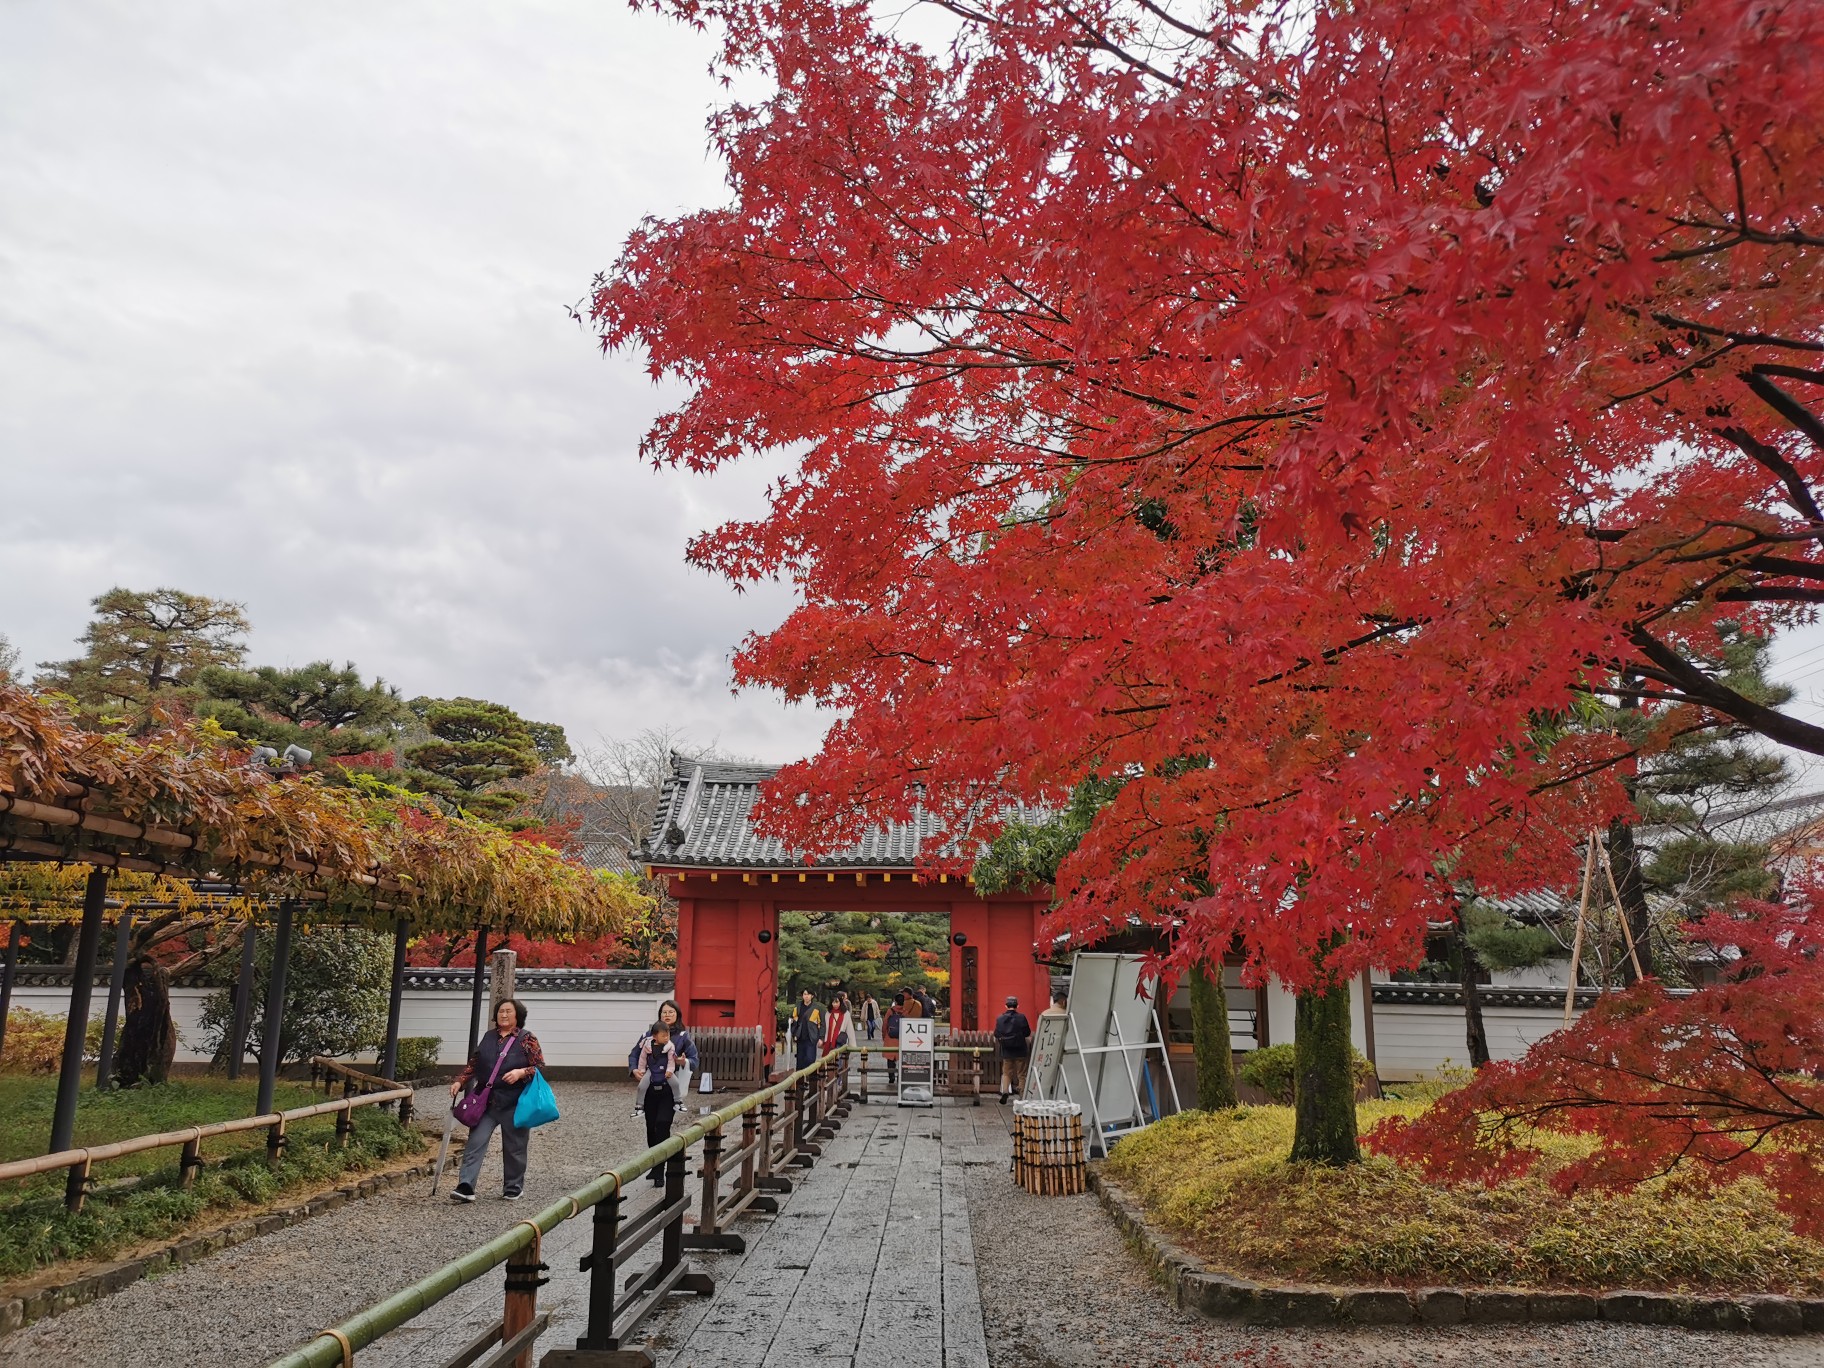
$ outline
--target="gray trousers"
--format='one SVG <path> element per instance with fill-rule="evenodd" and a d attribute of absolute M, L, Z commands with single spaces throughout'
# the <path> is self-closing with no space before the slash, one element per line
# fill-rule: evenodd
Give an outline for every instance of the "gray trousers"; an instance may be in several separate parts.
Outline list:
<path fill-rule="evenodd" d="M 463 1151 L 459 1181 L 473 1188 L 478 1178 L 491 1136 L 497 1128 L 501 1134 L 504 1172 L 503 1191 L 510 1194 L 522 1191 L 527 1162 L 528 1144 L 530 1131 L 513 1125 L 510 1117 L 502 1118 L 489 1111 L 470 1132 Z"/>

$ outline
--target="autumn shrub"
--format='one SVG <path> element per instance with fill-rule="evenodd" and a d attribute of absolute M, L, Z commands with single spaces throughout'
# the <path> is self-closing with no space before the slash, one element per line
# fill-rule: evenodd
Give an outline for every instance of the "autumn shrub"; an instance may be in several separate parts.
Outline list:
<path fill-rule="evenodd" d="M 1109 1176 L 1136 1195 L 1152 1218 L 1221 1269 L 1252 1277 L 1355 1284 L 1646 1287 L 1699 1290 L 1824 1290 L 1824 1244 L 1795 1235 L 1768 1188 L 1750 1180 L 1708 1197 L 1676 1181 L 1649 1183 L 1631 1192 L 1559 1195 L 1548 1181 L 1550 1169 L 1582 1159 L 1591 1144 L 1579 1137 L 1541 1136 L 1542 1172 L 1492 1186 L 1436 1184 L 1382 1156 L 1345 1168 L 1285 1163 L 1294 1124 L 1290 1108 L 1268 1106 L 1174 1116 L 1118 1142 L 1106 1165 Z M 1391 1101 L 1360 1104 L 1363 1123 L 1420 1112 L 1424 1103 Z"/>
<path fill-rule="evenodd" d="M 33 1074 L 49 1074 L 59 1072 L 68 1018 L 40 1013 L 24 1008 L 13 1008 L 7 1019 L 3 1054 L 0 1054 L 0 1072 L 17 1072 Z M 98 1059 L 104 1022 L 97 1018 L 89 1021 L 85 1037 L 84 1059 Z"/>
<path fill-rule="evenodd" d="M 1253 1050 L 1246 1055 L 1238 1071 L 1238 1080 L 1261 1090 L 1275 1103 L 1288 1106 L 1294 1101 L 1295 1045 L 1286 1043 Z M 1373 1064 L 1361 1052 L 1351 1049 L 1354 1079 L 1358 1088 L 1372 1082 L 1375 1076 Z"/>

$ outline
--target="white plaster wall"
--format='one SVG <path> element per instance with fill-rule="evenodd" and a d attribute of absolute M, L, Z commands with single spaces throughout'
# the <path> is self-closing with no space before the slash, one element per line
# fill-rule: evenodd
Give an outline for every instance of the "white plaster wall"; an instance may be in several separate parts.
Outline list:
<path fill-rule="evenodd" d="M 1466 1068 L 1469 1062 L 1463 1008 L 1412 1004 L 1380 1004 L 1375 1007 L 1376 1064 L 1383 1078 L 1402 1078 L 1432 1072 L 1448 1064 Z M 1562 1026 L 1562 1008 L 1545 1009 L 1484 1006 L 1483 1017 L 1492 1060 L 1518 1059 L 1532 1043 Z"/>

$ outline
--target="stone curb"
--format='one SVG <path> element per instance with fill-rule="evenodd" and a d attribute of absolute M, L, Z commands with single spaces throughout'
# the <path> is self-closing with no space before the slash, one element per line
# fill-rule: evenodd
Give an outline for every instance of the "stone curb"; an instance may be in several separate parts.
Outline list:
<path fill-rule="evenodd" d="M 306 1202 L 238 1220 L 220 1228 L 180 1238 L 143 1256 L 102 1267 L 75 1279 L 33 1291 L 28 1297 L 0 1297 L 0 1337 L 118 1291 L 143 1278 L 163 1274 L 223 1250 L 431 1174 L 434 1163 L 424 1162 L 402 1170 L 372 1175 L 320 1194 Z"/>
<path fill-rule="evenodd" d="M 1178 1307 L 1210 1317 L 1271 1326 L 1325 1326 L 1448 1325 L 1589 1320 L 1674 1325 L 1692 1329 L 1752 1332 L 1783 1335 L 1824 1332 L 1824 1300 L 1765 1294 L 1709 1296 L 1641 1291 L 1594 1293 L 1481 1288 L 1382 1288 L 1267 1285 L 1207 1270 L 1200 1259 L 1150 1226 L 1137 1202 L 1093 1168 L 1087 1181 L 1127 1238 L 1136 1243 L 1171 1291 Z"/>

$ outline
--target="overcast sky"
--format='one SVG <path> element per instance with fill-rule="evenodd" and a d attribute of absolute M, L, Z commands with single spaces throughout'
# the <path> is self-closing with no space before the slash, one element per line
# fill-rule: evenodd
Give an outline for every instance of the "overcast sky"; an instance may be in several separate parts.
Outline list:
<path fill-rule="evenodd" d="M 815 748 L 824 719 L 764 694 L 729 695 L 728 654 L 747 631 L 775 624 L 787 607 L 782 589 L 742 595 L 683 563 L 692 532 L 757 510 L 769 471 L 751 467 L 708 479 L 644 467 L 634 447 L 662 401 L 631 356 L 604 358 L 565 315 L 638 219 L 718 202 L 722 171 L 705 155 L 709 41 L 614 0 L 517 0 L 513 3 L 3 0 L 0 12 L 0 623 L 30 663 L 69 655 L 93 597 L 111 586 L 174 586 L 247 604 L 258 664 L 350 659 L 414 694 L 481 695 L 566 726 L 577 744 L 667 725 L 735 752 L 783 762 Z M 1799 685 L 1798 714 L 1824 720 L 1824 628 L 1781 641 L 1776 674 Z"/>
<path fill-rule="evenodd" d="M 764 694 L 729 695 L 729 653 L 747 630 L 773 625 L 788 606 L 784 591 L 742 594 L 683 563 L 692 532 L 759 508 L 766 470 L 702 477 L 650 470 L 634 449 L 662 400 L 631 355 L 605 358 L 566 315 L 639 218 L 717 203 L 725 188 L 702 131 L 717 89 L 707 76 L 708 40 L 614 0 L 468 5 L 405 0 L 297 4 L 8 0 L 0 8 L 0 627 L 32 662 L 71 655 L 92 598 L 112 586 L 171 586 L 246 603 L 256 664 L 350 659 L 413 694 L 476 694 L 565 725 L 576 743 L 668 724 L 734 751 L 783 762 L 814 749 L 825 720 Z"/>

